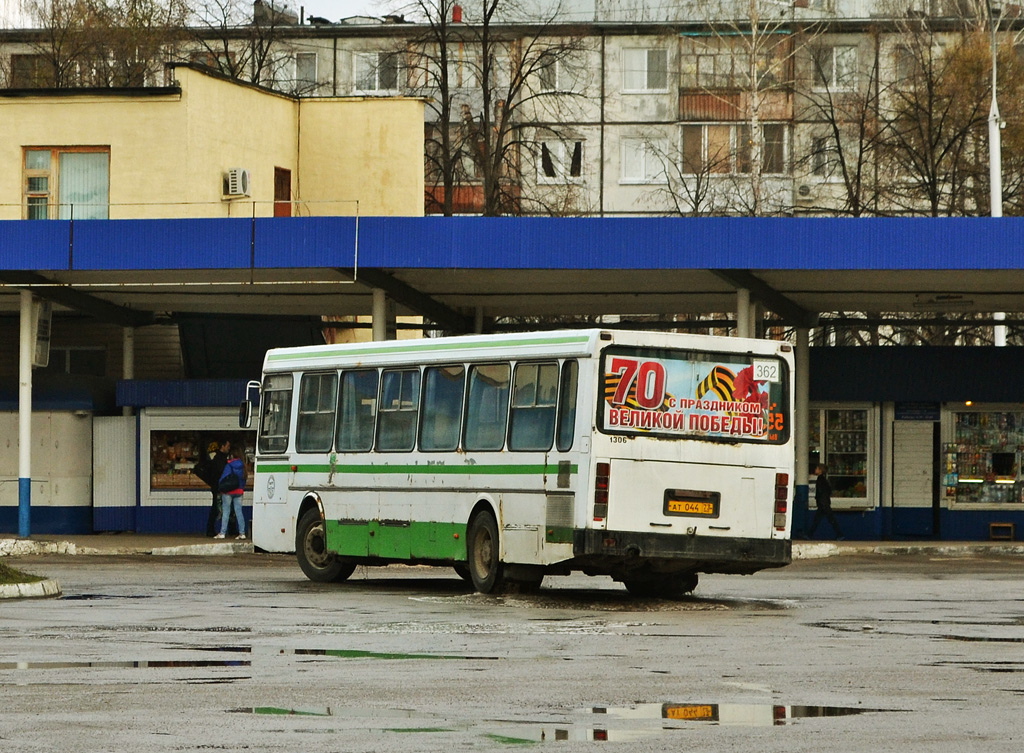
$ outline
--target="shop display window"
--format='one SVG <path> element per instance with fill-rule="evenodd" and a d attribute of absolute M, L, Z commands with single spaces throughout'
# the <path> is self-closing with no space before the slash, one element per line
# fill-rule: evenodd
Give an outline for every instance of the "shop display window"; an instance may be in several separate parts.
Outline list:
<path fill-rule="evenodd" d="M 191 472 L 198 461 L 201 453 L 217 447 L 225 440 L 230 441 L 233 447 L 244 447 L 243 461 L 246 467 L 247 489 L 251 489 L 254 461 L 251 432 L 229 431 L 154 430 L 150 432 L 150 491 L 209 491 L 209 487 Z"/>
<path fill-rule="evenodd" d="M 1024 486 L 1020 473 L 1022 454 L 1024 450 L 1024 412 L 987 412 L 975 411 L 954 413 L 954 442 L 943 445 L 945 496 L 959 503 L 1000 504 L 1024 502 Z"/>
<path fill-rule="evenodd" d="M 869 409 L 812 409 L 809 418 L 809 469 L 812 473 L 818 463 L 825 463 L 832 488 L 832 500 L 845 500 L 855 504 L 868 501 L 869 455 Z"/>

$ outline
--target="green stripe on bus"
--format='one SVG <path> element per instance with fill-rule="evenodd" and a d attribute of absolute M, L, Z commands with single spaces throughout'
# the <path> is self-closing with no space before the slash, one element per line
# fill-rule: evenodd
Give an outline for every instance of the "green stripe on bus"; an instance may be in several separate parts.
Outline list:
<path fill-rule="evenodd" d="M 383 347 L 379 345 L 341 349 L 315 350 L 301 350 L 268 355 L 268 361 L 291 360 L 301 358 L 327 359 L 331 358 L 375 355 L 432 352 L 442 352 L 456 350 L 472 350 L 511 346 L 582 344 L 588 342 L 589 337 L 574 335 L 526 340 L 520 339 L 498 339 L 474 343 L 456 343 L 444 342 L 442 337 L 430 342 L 399 346 Z"/>
<path fill-rule="evenodd" d="M 356 521 L 339 521 L 328 519 L 325 523 L 326 543 L 327 549 L 341 556 L 360 557 L 376 557 L 395 560 L 429 560 L 466 561 L 466 523 L 419 522 L 413 521 L 390 525 L 385 521 L 374 520 Z"/>
<path fill-rule="evenodd" d="M 497 464 L 451 465 L 404 464 L 396 465 L 361 465 L 299 464 L 295 466 L 288 464 L 257 464 L 258 473 L 290 473 L 294 467 L 298 473 L 334 473 L 338 474 L 425 475 L 443 474 L 450 475 L 556 475 L 561 471 L 558 465 L 530 464 Z M 578 465 L 572 463 L 569 467 L 569 474 L 578 474 Z"/>

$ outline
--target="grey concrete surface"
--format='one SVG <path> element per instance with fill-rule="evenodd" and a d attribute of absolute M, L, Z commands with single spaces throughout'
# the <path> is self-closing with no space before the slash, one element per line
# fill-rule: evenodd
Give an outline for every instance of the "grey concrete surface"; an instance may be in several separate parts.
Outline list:
<path fill-rule="evenodd" d="M 63 598 L 0 604 L 0 751 L 43 753 L 172 753 L 213 750 L 283 753 L 435 753 L 439 751 L 592 751 L 593 741 L 607 739 L 605 749 L 626 752 L 777 753 L 1018 753 L 1024 740 L 1024 601 L 1020 588 L 1024 559 L 982 551 L 960 556 L 854 554 L 797 560 L 791 566 L 748 576 L 705 576 L 692 597 L 679 601 L 633 598 L 611 579 L 577 575 L 547 579 L 539 594 L 475 595 L 450 569 L 415 567 L 359 568 L 346 584 L 311 584 L 288 555 L 241 554 L 224 557 L 42 554 L 16 558 L 16 563 L 62 581 Z"/>

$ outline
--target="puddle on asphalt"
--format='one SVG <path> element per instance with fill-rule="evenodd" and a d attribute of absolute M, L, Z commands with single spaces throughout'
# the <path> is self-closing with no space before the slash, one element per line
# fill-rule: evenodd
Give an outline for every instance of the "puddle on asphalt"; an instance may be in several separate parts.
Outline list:
<path fill-rule="evenodd" d="M 75 594 L 71 595 L 62 595 L 58 600 L 100 600 L 115 599 L 120 600 L 143 599 L 155 598 L 153 594 L 128 594 L 124 595 L 104 594 Z"/>
<path fill-rule="evenodd" d="M 360 650 L 303 648 L 268 648 L 236 645 L 214 646 L 187 646 L 182 644 L 176 647 L 183 650 L 193 650 L 205 652 L 228 652 L 258 654 L 263 656 L 274 655 L 317 656 L 347 659 L 412 660 L 467 660 L 496 661 L 502 658 L 497 656 L 448 655 L 421 653 L 379 652 Z"/>
<path fill-rule="evenodd" d="M 0 662 L 0 670 L 41 670 L 91 668 L 111 669 L 138 668 L 198 668 L 221 667 L 246 667 L 251 665 L 251 661 L 247 660 L 156 660 L 152 661 L 38 661 L 12 662 Z"/>

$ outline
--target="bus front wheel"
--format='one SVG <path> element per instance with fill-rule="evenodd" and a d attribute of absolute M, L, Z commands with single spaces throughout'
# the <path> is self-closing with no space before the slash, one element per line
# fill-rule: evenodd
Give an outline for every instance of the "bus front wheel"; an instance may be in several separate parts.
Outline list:
<path fill-rule="evenodd" d="M 316 509 L 309 509 L 300 518 L 296 532 L 296 552 L 299 565 L 306 577 L 315 582 L 326 582 L 345 581 L 353 572 L 356 565 L 339 560 L 335 554 L 327 550 L 324 523 Z"/>
<path fill-rule="evenodd" d="M 491 512 L 485 511 L 474 516 L 469 524 L 467 532 L 467 563 L 472 583 L 477 591 L 490 594 L 500 590 L 504 582 L 504 569 L 501 561 L 497 521 Z"/>

